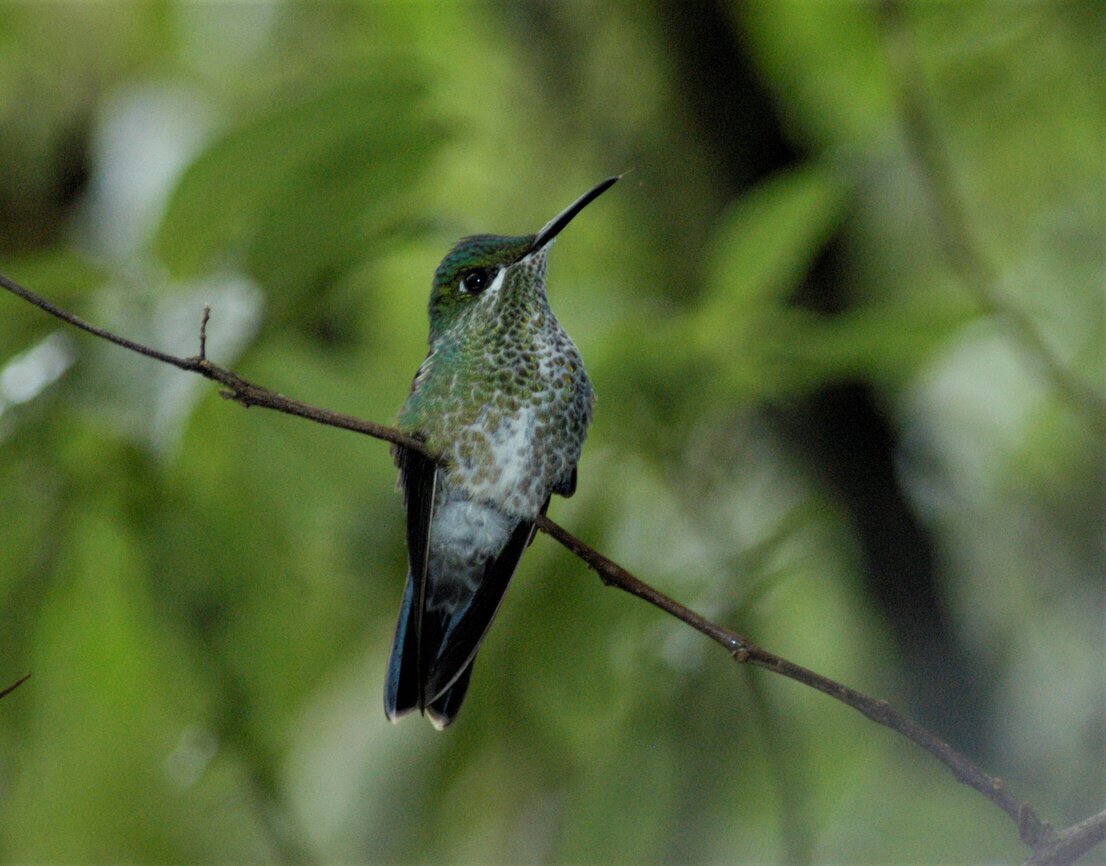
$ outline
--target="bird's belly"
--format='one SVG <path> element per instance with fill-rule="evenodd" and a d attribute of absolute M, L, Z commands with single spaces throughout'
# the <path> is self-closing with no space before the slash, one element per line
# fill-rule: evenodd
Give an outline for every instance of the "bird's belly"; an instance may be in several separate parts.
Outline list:
<path fill-rule="evenodd" d="M 532 351 L 484 360 L 491 373 L 471 387 L 460 388 L 461 379 L 450 378 L 451 400 L 456 407 L 442 426 L 441 452 L 450 458 L 444 481 L 468 498 L 490 504 L 516 519 L 535 520 L 553 490 L 568 486 L 581 451 L 591 413 L 592 389 L 575 348 L 560 330 Z"/>
<path fill-rule="evenodd" d="M 544 451 L 537 414 L 532 408 L 526 407 L 490 422 L 486 414 L 478 423 L 460 431 L 451 467 L 447 472 L 448 483 L 472 500 L 493 504 L 501 511 L 527 519 L 535 518 L 552 486 L 543 457 Z"/>

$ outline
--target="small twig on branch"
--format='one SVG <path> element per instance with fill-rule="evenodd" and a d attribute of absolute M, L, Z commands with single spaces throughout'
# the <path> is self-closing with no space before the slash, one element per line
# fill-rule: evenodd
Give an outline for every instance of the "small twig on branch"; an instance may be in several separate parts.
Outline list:
<path fill-rule="evenodd" d="M 0 691 L 0 700 L 11 693 L 30 678 L 32 674 L 28 673 L 20 679 L 14 683 Z"/>
<path fill-rule="evenodd" d="M 210 317 L 211 310 L 209 305 L 205 304 L 203 308 L 200 328 L 199 341 L 199 361 L 206 361 L 206 330 Z"/>
<path fill-rule="evenodd" d="M 637 596 L 693 628 L 725 648 L 736 662 L 761 667 L 817 690 L 857 710 L 871 720 L 898 733 L 936 757 L 956 779 L 980 793 L 1004 811 L 1016 825 L 1021 840 L 1032 849 L 1032 864 L 1069 864 L 1106 837 L 1106 812 L 1060 832 L 1041 820 L 1030 805 L 1009 794 L 1001 780 L 989 774 L 926 729 L 899 713 L 884 700 L 873 698 L 765 650 L 738 633 L 710 621 L 653 588 L 542 514 L 536 522 L 538 528 L 579 558 L 607 584 Z M 92 325 L 59 308 L 1 274 L 0 285 L 42 310 L 87 332 L 135 352 L 220 383 L 226 388 L 224 396 L 246 407 L 257 406 L 305 418 L 321 424 L 349 430 L 410 448 L 437 460 L 424 443 L 397 430 L 295 401 L 245 380 L 229 370 L 213 364 L 204 357 L 184 358 L 168 355 Z"/>

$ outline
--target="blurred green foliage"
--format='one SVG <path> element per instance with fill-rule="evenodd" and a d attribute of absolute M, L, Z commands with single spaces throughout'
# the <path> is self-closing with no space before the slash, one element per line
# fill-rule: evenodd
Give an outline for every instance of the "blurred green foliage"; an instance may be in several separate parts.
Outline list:
<path fill-rule="evenodd" d="M 996 292 L 1032 319 L 1071 377 L 1101 391 L 1105 360 L 1102 51 L 1106 22 L 1093 2 L 906 4 L 898 42 L 873 5 L 754 1 L 727 6 L 727 35 L 749 55 L 800 161 L 733 197 L 696 126 L 660 5 L 569 3 L 554 4 L 3 4 L 0 18 L 0 269 L 81 316 L 169 351 L 194 355 L 202 305 L 211 304 L 208 355 L 254 380 L 308 402 L 388 423 L 424 353 L 426 293 L 438 258 L 461 233 L 531 231 L 601 176 L 628 170 L 625 179 L 566 232 L 551 260 L 550 300 L 581 348 L 601 397 L 574 499 L 553 504 L 555 518 L 657 587 L 802 664 L 919 712 L 886 620 L 860 581 L 860 540 L 832 485 L 798 455 L 774 416 L 832 384 L 858 380 L 872 386 L 897 432 L 896 476 L 933 541 L 951 625 L 988 679 L 987 766 L 1058 825 L 1073 822 L 1106 802 L 1102 442 L 946 260 L 934 235 L 927 177 L 906 143 L 893 58 L 909 44 L 980 248 L 1000 277 Z M 380 707 L 383 670 L 404 576 L 403 524 L 391 460 L 384 444 L 224 402 L 209 386 L 71 331 L 7 295 L 0 312 L 0 687 L 33 670 L 34 678 L 0 702 L 0 858 L 7 862 L 980 862 L 1022 855 L 1007 819 L 914 748 L 816 693 L 734 665 L 696 634 L 602 585 L 547 538 L 530 549 L 480 659 L 463 715 L 445 735 L 413 718 L 391 728 Z M 831 240 L 840 250 L 844 308 L 830 312 L 796 300 Z"/>

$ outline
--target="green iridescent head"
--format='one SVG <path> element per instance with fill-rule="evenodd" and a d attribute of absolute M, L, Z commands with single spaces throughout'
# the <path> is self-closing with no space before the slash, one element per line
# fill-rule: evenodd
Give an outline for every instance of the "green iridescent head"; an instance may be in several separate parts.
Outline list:
<path fill-rule="evenodd" d="M 511 237 L 505 236 L 480 235 L 461 239 L 456 243 L 437 268 L 434 276 L 429 309 L 432 331 L 439 332 L 449 327 L 456 317 L 475 304 L 504 271 L 517 263 L 533 250 L 535 235 Z"/>
<path fill-rule="evenodd" d="M 444 258 L 435 272 L 429 306 L 431 340 L 480 309 L 494 316 L 500 297 L 527 288 L 542 287 L 544 279 L 545 254 L 555 237 L 583 208 L 616 182 L 617 176 L 606 180 L 587 192 L 559 214 L 536 234 L 519 236 L 479 235 L 460 239 Z"/>

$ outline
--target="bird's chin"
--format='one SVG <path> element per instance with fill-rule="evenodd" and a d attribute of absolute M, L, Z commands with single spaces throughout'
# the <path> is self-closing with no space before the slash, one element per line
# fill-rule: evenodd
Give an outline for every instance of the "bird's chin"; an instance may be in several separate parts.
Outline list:
<path fill-rule="evenodd" d="M 540 268 L 544 274 L 548 252 L 555 242 L 555 239 L 552 239 L 542 247 L 533 250 L 518 260 L 515 266 L 519 266 L 529 268 Z"/>

